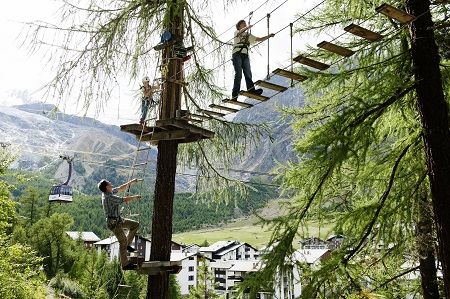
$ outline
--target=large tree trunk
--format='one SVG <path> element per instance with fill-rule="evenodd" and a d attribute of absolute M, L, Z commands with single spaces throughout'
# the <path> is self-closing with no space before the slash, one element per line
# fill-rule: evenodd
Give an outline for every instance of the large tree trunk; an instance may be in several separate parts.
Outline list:
<path fill-rule="evenodd" d="M 177 141 L 160 141 L 158 145 L 157 172 L 155 187 L 154 206 L 152 224 L 152 233 L 150 261 L 170 261 L 172 229 L 173 201 L 174 196 L 175 182 L 177 147 Z M 147 298 L 155 299 L 159 298 L 163 299 L 168 298 L 169 282 L 169 275 L 167 272 L 160 275 L 148 276 Z"/>
<path fill-rule="evenodd" d="M 169 261 L 171 252 L 173 205 L 177 160 L 178 141 L 174 140 L 158 141 L 157 169 L 154 196 L 154 205 L 152 223 L 152 229 L 150 261 Z M 159 118 L 162 119 L 176 118 L 178 112 L 181 108 L 181 85 L 174 83 L 175 80 L 182 80 L 183 75 L 182 66 L 182 62 L 178 59 L 173 59 L 174 54 L 171 47 L 164 50 L 162 56 L 162 65 L 168 65 L 168 73 L 162 76 L 173 80 L 164 82 L 163 92 L 161 97 Z M 169 274 L 166 272 L 159 275 L 148 276 L 147 299 L 168 299 L 169 291 Z M 176 37 L 182 40 L 183 34 L 183 8 L 176 5 L 182 5 L 182 1 L 172 0 L 172 5 L 169 5 L 170 24 L 168 30 Z"/>
<path fill-rule="evenodd" d="M 416 231 L 417 244 L 419 257 L 419 266 L 421 277 L 421 282 L 423 293 L 423 299 L 440 299 L 437 278 L 437 274 L 435 254 L 435 245 L 433 235 L 433 224 L 431 207 L 427 197 L 427 191 L 424 189 L 419 199 L 418 207 L 419 211 L 419 220 L 417 224 Z"/>
<path fill-rule="evenodd" d="M 423 139 L 425 146 L 428 172 L 431 188 L 433 207 L 439 244 L 439 258 L 442 265 L 446 296 L 450 296 L 450 199 L 450 136 L 447 104 L 444 97 L 439 62 L 438 49 L 435 40 L 433 30 L 428 29 L 434 25 L 431 17 L 429 0 L 406 0 L 406 7 L 408 12 L 418 17 L 410 26 L 412 41 L 412 56 L 417 87 L 418 107 L 423 128 Z"/>

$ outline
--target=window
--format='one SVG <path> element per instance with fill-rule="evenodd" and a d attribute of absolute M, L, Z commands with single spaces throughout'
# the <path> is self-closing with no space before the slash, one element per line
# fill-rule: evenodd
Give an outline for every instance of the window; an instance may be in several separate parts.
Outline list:
<path fill-rule="evenodd" d="M 192 275 L 191 274 L 188 278 L 189 281 L 193 281 L 194 280 L 194 276 Z"/>
<path fill-rule="evenodd" d="M 190 272 L 194 271 L 194 266 L 189 266 L 188 271 Z"/>
<path fill-rule="evenodd" d="M 194 260 L 194 256 L 190 256 L 192 257 L 189 257 L 189 260 Z"/>

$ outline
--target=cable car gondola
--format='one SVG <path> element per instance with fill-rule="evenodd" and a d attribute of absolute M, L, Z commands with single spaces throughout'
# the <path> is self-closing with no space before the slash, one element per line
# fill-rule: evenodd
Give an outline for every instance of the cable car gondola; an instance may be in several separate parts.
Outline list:
<path fill-rule="evenodd" d="M 69 172 L 67 180 L 62 184 L 58 185 L 54 185 L 51 189 L 49 197 L 49 202 L 69 203 L 73 201 L 73 197 L 72 199 L 73 194 L 72 187 L 68 185 L 71 178 L 72 172 L 72 162 L 73 158 L 69 158 L 68 156 L 61 156 L 59 157 L 68 162 L 69 166 Z"/>

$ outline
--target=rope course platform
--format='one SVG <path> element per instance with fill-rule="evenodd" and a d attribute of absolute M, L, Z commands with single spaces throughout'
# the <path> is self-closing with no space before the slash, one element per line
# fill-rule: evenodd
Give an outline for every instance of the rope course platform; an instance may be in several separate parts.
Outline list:
<path fill-rule="evenodd" d="M 296 57 L 293 60 L 304 65 L 320 70 L 325 70 L 329 68 L 330 66 L 330 65 L 314 60 L 306 57 L 302 55 L 300 55 Z"/>
<path fill-rule="evenodd" d="M 396 20 L 403 24 L 405 24 L 414 21 L 416 18 L 412 15 L 404 11 L 394 7 L 386 3 L 385 3 L 374 9 L 378 12 L 385 15 L 386 16 Z"/>
<path fill-rule="evenodd" d="M 382 35 L 373 31 L 370 30 L 362 27 L 353 23 L 344 28 L 344 30 L 348 32 L 372 42 L 378 41 L 378 40 L 382 38 Z"/>
<path fill-rule="evenodd" d="M 273 73 L 277 75 L 281 76 L 294 80 L 301 82 L 306 80 L 307 78 L 307 77 L 294 72 L 289 71 L 279 68 L 273 71 Z"/>
<path fill-rule="evenodd" d="M 234 99 L 223 99 L 222 102 L 231 104 L 245 108 L 249 108 L 253 107 L 253 104 L 248 103 L 239 101 Z"/>
<path fill-rule="evenodd" d="M 348 57 L 352 56 L 355 52 L 349 49 L 330 42 L 324 41 L 323 41 L 316 46 L 330 52 L 337 54 L 341 56 Z"/>
<path fill-rule="evenodd" d="M 287 90 L 288 88 L 283 86 L 266 81 L 260 80 L 259 80 L 255 82 L 255 85 L 269 89 L 274 90 L 279 92 L 283 92 Z"/>
<path fill-rule="evenodd" d="M 240 91 L 239 94 L 240 95 L 260 101 L 266 101 L 270 98 L 269 97 L 253 93 L 254 92 L 244 91 Z"/>
<path fill-rule="evenodd" d="M 227 111 L 231 113 L 235 113 L 241 110 L 239 109 L 233 108 L 221 105 L 215 104 L 210 104 L 209 107 L 211 108 L 215 108 L 221 110 Z"/>
<path fill-rule="evenodd" d="M 177 140 L 181 143 L 186 143 L 195 142 L 200 140 L 213 138 L 215 133 L 198 126 L 191 124 L 185 119 L 175 119 L 171 119 L 157 120 L 154 126 L 143 126 L 139 124 L 128 124 L 120 126 L 121 131 L 136 135 L 137 138 L 141 138 L 142 141 L 146 141 L 156 145 L 161 140 Z"/>
<path fill-rule="evenodd" d="M 148 261 L 146 262 L 138 263 L 137 273 L 141 274 L 150 275 L 158 275 L 161 273 L 177 274 L 182 270 L 181 262 L 177 261 Z"/>

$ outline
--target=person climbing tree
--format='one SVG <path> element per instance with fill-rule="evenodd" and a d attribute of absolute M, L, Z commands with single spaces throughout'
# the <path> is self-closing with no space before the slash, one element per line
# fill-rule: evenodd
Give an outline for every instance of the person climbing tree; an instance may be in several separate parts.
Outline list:
<path fill-rule="evenodd" d="M 274 34 L 270 34 L 266 36 L 262 37 L 257 37 L 248 32 L 252 25 L 247 25 L 245 20 L 240 20 L 236 25 L 237 30 L 234 35 L 234 45 L 233 49 L 232 60 L 235 72 L 234 83 L 232 93 L 232 99 L 236 99 L 238 96 L 240 90 L 242 75 L 244 73 L 247 89 L 250 92 L 261 95 L 263 91 L 262 89 L 255 89 L 254 84 L 252 80 L 252 76 L 250 62 L 248 53 L 250 44 L 257 42 L 261 42 L 266 40 L 274 36 Z"/>
<path fill-rule="evenodd" d="M 143 85 L 140 89 L 142 90 L 141 107 L 141 113 L 140 124 L 143 125 L 145 121 L 148 111 L 149 107 L 153 106 L 157 103 L 156 102 L 153 98 L 153 94 L 161 87 L 156 82 L 152 85 L 150 85 L 150 80 L 148 76 L 144 77 L 142 81 Z"/>
<path fill-rule="evenodd" d="M 134 248 L 130 246 L 139 227 L 139 222 L 130 219 L 122 218 L 119 211 L 119 206 L 124 202 L 128 204 L 128 202 L 134 199 L 140 199 L 141 195 L 137 195 L 121 197 L 117 196 L 116 193 L 126 190 L 131 184 L 139 181 L 138 179 L 134 179 L 116 188 L 107 180 L 103 179 L 98 183 L 98 187 L 102 193 L 102 203 L 107 219 L 107 227 L 112 231 L 119 241 L 120 260 L 123 270 L 129 270 L 136 269 L 137 265 L 130 262 L 127 256 L 127 251 L 134 252 Z M 125 235 L 124 228 L 129 230 L 128 236 Z"/>

